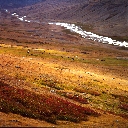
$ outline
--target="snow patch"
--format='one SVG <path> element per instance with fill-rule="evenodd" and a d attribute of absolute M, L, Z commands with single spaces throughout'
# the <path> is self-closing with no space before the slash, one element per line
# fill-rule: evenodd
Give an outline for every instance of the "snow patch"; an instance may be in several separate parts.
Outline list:
<path fill-rule="evenodd" d="M 120 46 L 123 47 L 121 46 L 128 47 L 128 42 L 124 41 L 123 42 L 114 40 L 108 37 L 106 37 L 100 36 L 91 32 L 84 31 L 79 27 L 74 24 L 62 23 L 56 22 L 58 23 L 48 23 L 51 24 L 59 25 L 65 27 L 65 28 L 71 30 L 69 31 L 74 32 L 79 34 L 84 38 L 85 38 L 95 41 L 99 42 L 100 43 L 109 44 L 113 45 L 112 44 L 116 46 Z"/>

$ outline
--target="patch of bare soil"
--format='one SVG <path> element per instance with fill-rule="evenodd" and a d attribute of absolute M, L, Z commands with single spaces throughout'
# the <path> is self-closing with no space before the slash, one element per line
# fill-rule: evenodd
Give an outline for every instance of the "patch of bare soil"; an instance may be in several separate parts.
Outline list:
<path fill-rule="evenodd" d="M 36 120 L 29 118 L 23 117 L 19 115 L 11 113 L 8 114 L 0 112 L 0 117 L 1 115 L 0 120 L 0 127 L 55 127 L 55 125 L 48 123 L 44 121 Z"/>

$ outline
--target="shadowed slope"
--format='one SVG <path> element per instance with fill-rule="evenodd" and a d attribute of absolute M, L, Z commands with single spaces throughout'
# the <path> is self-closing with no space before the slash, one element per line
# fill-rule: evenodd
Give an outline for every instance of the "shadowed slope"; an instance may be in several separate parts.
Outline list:
<path fill-rule="evenodd" d="M 23 7 L 29 5 L 36 4 L 38 2 L 42 2 L 46 0 L 21 0 L 23 1 L 19 0 L 1 0 L 0 3 L 0 8 L 14 8 Z"/>
<path fill-rule="evenodd" d="M 121 36 L 126 39 L 128 34 L 127 30 L 128 28 L 128 2 L 125 0 L 121 1 L 121 0 L 116 1 L 104 0 L 98 1 L 100 0 L 95 1 L 95 2 L 92 0 L 78 0 L 80 1 L 72 0 L 64 0 L 58 1 L 59 0 L 50 1 L 52 0 L 47 0 L 44 2 L 38 3 L 34 5 L 25 7 L 24 9 L 21 8 L 17 10 L 13 10 L 12 12 L 15 11 L 22 15 L 26 15 L 30 17 L 31 19 L 43 21 L 56 21 L 58 20 L 62 22 L 79 22 L 85 24 L 89 24 L 93 25 L 93 27 L 92 31 L 93 31 L 96 33 L 103 34 L 107 36 Z"/>

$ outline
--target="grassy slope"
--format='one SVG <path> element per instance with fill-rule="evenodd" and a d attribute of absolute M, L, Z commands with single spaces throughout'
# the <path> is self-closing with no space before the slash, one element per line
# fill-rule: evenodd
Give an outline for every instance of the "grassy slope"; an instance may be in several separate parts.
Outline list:
<path fill-rule="evenodd" d="M 40 73 L 33 73 L 31 78 L 27 72 L 21 73 L 21 71 L 24 71 L 26 67 L 23 67 L 23 62 L 19 62 L 19 63 L 20 64 L 16 65 L 15 59 L 14 62 L 10 66 L 11 68 L 14 63 L 16 69 L 19 69 L 16 71 L 12 70 L 12 74 L 19 79 L 23 79 L 29 81 L 31 81 L 35 83 L 39 86 L 46 88 L 51 88 L 56 91 L 56 93 L 60 95 L 61 96 L 68 98 L 83 104 L 91 104 L 94 108 L 99 108 L 105 111 L 110 111 L 110 112 L 119 114 L 125 117 L 127 117 L 127 102 L 128 104 L 127 97 L 127 91 L 124 90 L 124 91 L 119 88 L 115 84 L 116 88 L 113 88 L 113 91 L 111 90 L 112 88 L 111 86 L 104 83 L 95 78 L 93 80 L 90 78 L 82 79 L 83 75 L 81 73 L 81 78 L 79 78 L 79 74 L 76 73 L 77 76 L 71 75 L 72 74 L 72 70 L 69 66 L 68 68 L 59 64 L 59 66 L 55 66 L 53 72 L 56 70 L 58 72 L 53 75 L 47 71 L 46 72 L 45 67 L 46 66 L 42 67 L 39 66 L 40 69 Z M 82 63 L 98 65 L 105 66 L 115 66 L 119 65 L 122 67 L 127 67 L 128 63 L 127 60 L 119 60 L 112 58 L 108 58 L 104 60 L 106 61 L 95 62 L 92 58 L 88 60 L 84 60 L 74 57 L 74 54 L 70 53 L 70 55 L 68 52 L 68 58 L 66 52 L 57 51 L 53 50 L 32 50 L 28 55 L 27 50 L 28 49 L 20 48 L 22 49 L 16 48 L 5 48 L 1 47 L 1 53 L 4 54 L 10 54 L 21 57 L 24 56 L 28 58 L 38 59 L 39 58 L 46 60 L 52 59 L 53 60 L 69 63 L 69 64 L 73 63 L 78 65 Z M 34 69 L 29 68 L 30 63 L 26 64 L 28 71 L 34 71 Z M 49 68 L 53 65 L 49 64 L 51 65 L 46 65 L 47 68 Z M 69 73 L 69 75 L 68 76 L 65 72 L 66 69 Z M 4 70 L 9 73 L 10 71 L 6 70 L 7 66 Z M 60 73 L 61 72 L 63 77 L 60 77 Z M 41 72 L 41 71 L 45 70 L 44 74 L 41 74 L 44 72 Z M 43 61 L 36 61 L 40 63 Z M 90 73 L 86 73 L 90 75 L 92 74 Z M 77 80 L 79 79 L 83 80 L 81 81 Z M 37 67 L 34 64 L 33 66 Z M 65 80 L 62 78 L 65 77 Z M 41 77 L 38 75 L 42 75 Z M 69 77 L 70 79 L 67 78 Z"/>
<path fill-rule="evenodd" d="M 71 35 L 71 33 L 63 31 L 61 27 L 47 26 L 41 28 L 39 33 L 43 32 L 42 38 L 34 34 L 33 30 L 38 26 L 31 23 L 31 32 L 27 32 L 27 24 L 22 25 L 19 21 L 18 25 L 22 28 L 22 31 L 14 32 L 16 31 L 13 25 L 10 24 L 10 28 L 6 25 L 0 27 L 2 28 L 6 27 L 3 31 L 0 42 L 1 42 L 0 49 L 0 71 L 1 73 L 0 78 L 1 84 L 6 86 L 1 86 L 1 111 L 17 113 L 25 116 L 34 118 L 43 119 L 50 122 L 56 123 L 56 120 L 60 119 L 63 120 L 67 120 L 77 122 L 88 119 L 88 115 L 98 115 L 103 112 L 107 112 L 122 116 L 127 119 L 128 113 L 127 98 L 128 94 L 127 81 L 127 74 L 128 60 L 122 58 L 127 57 L 127 51 L 123 51 L 112 47 L 107 45 L 100 45 L 95 42 L 82 39 L 77 35 Z M 46 105 L 48 106 L 46 113 L 47 117 L 44 117 L 42 113 Z M 30 83 L 30 88 L 28 85 L 18 82 L 22 81 Z M 42 108 L 39 104 L 41 100 L 45 100 L 44 105 L 43 103 Z M 48 90 L 42 94 L 39 90 Z M 63 107 L 65 108 L 60 115 L 60 112 Z M 26 99 L 28 95 L 30 95 L 30 99 Z M 30 49 L 30 53 L 27 53 L 28 49 Z M 78 109 L 76 114 L 74 109 Z M 46 102 L 49 98 L 49 104 Z M 46 92 L 50 92 L 49 96 Z M 68 107 L 65 107 L 65 103 L 66 103 Z M 73 111 L 70 107 L 74 107 Z M 55 107 L 60 105 L 60 108 Z M 85 111 L 85 114 L 80 111 Z M 121 58 L 117 59 L 119 55 Z M 34 35 L 30 38 L 31 34 Z M 19 93 L 20 90 L 23 93 Z M 57 99 L 59 102 L 55 102 Z M 14 80 L 10 78 L 11 76 Z M 29 107 L 30 104 L 32 108 Z M 38 99 L 35 97 L 39 97 Z M 14 35 L 16 36 L 9 36 Z"/>

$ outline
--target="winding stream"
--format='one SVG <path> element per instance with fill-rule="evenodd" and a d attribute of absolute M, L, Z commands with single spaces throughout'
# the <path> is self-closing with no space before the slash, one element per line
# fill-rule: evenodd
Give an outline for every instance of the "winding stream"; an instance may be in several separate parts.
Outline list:
<path fill-rule="evenodd" d="M 100 43 L 104 43 L 113 45 L 123 47 L 127 47 L 128 49 L 128 42 L 124 41 L 123 42 L 121 41 L 114 40 L 108 37 L 100 36 L 91 32 L 88 32 L 83 30 L 78 26 L 77 26 L 74 24 L 62 23 L 58 22 L 55 22 L 51 23 L 47 23 L 50 24 L 62 26 L 66 29 L 71 30 L 69 31 L 74 32 L 80 35 L 84 38 L 99 42 Z M 34 22 L 39 23 L 41 22 L 31 20 L 27 20 L 27 17 L 25 16 L 19 16 L 18 14 L 14 13 L 10 15 L 17 17 L 20 21 L 27 22 Z M 9 13 L 8 9 L 7 11 L 6 9 L 5 12 Z"/>
<path fill-rule="evenodd" d="M 100 36 L 91 32 L 88 32 L 83 30 L 79 27 L 74 24 L 62 23 L 58 23 L 60 22 L 56 23 L 48 23 L 51 24 L 59 25 L 65 27 L 65 28 L 70 30 L 72 32 L 78 33 L 80 35 L 84 38 L 94 40 L 92 41 L 97 41 L 97 42 L 110 44 L 118 46 L 121 46 L 128 47 L 128 42 L 122 41 L 124 42 L 114 40 L 108 37 L 106 37 Z"/>

